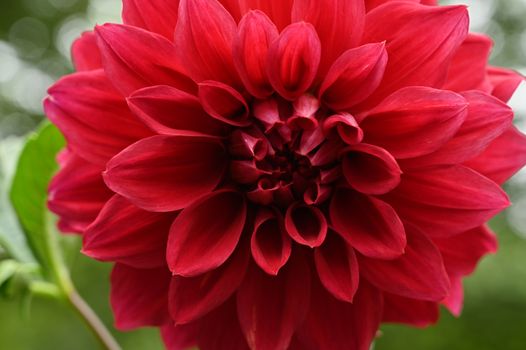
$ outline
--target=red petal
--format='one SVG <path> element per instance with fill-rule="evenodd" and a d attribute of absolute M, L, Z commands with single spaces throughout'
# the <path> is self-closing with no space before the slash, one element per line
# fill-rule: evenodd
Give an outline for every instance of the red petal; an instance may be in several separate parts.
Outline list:
<path fill-rule="evenodd" d="M 323 126 L 323 130 L 325 134 L 329 134 L 331 130 L 336 129 L 336 131 L 342 140 L 346 143 L 350 145 L 356 144 L 362 141 L 364 136 L 363 130 L 359 126 L 357 122 L 353 116 L 347 113 L 342 113 L 335 115 L 331 116 L 324 121 Z"/>
<path fill-rule="evenodd" d="M 270 175 L 271 172 L 259 168 L 255 160 L 232 160 L 230 162 L 229 169 L 230 175 L 234 181 L 238 182 L 242 184 L 251 184 L 257 181 L 261 177 L 265 175 Z"/>
<path fill-rule="evenodd" d="M 174 32 L 178 17 L 179 0 L 151 0 L 147 1 L 135 0 L 123 0 L 123 5 L 122 16 L 124 24 L 136 26 L 164 36 L 169 40 L 173 39 Z"/>
<path fill-rule="evenodd" d="M 197 320 L 225 302 L 238 288 L 242 281 L 248 266 L 249 258 L 248 250 L 246 245 L 240 245 L 238 248 L 226 262 L 216 269 L 195 277 L 188 277 L 174 276 L 170 286 L 169 301 L 170 313 L 172 318 L 176 324 L 185 324 Z"/>
<path fill-rule="evenodd" d="M 379 105 L 368 113 L 360 126 L 365 132 L 365 142 L 377 145 L 386 149 L 396 158 L 408 158 L 430 153 L 438 149 L 454 136 L 466 118 L 468 104 L 464 98 L 456 93 L 424 87 L 409 87 L 400 90 L 388 97 Z"/>
<path fill-rule="evenodd" d="M 232 132 L 229 139 L 229 151 L 232 156 L 250 160 L 254 159 L 258 161 L 262 160 L 267 156 L 269 149 L 269 144 L 262 132 L 257 129 L 243 130 L 237 129 Z"/>
<path fill-rule="evenodd" d="M 195 81 L 214 80 L 236 87 L 241 86 L 233 61 L 232 50 L 232 43 L 237 31 L 236 23 L 228 11 L 216 0 L 181 0 L 179 11 L 179 19 L 175 32 L 175 46 L 184 66 Z"/>
<path fill-rule="evenodd" d="M 267 76 L 266 70 L 268 49 L 271 44 L 279 35 L 277 28 L 267 16 L 262 11 L 251 11 L 244 16 L 239 25 L 239 32 L 234 41 L 233 49 L 234 57 L 234 61 L 238 72 L 247 90 L 250 94 L 259 98 L 265 98 L 271 95 L 273 91 Z"/>
<path fill-rule="evenodd" d="M 506 194 L 497 184 L 466 167 L 460 166 L 451 166 L 447 167 L 438 167 L 404 174 L 400 185 L 387 196 L 387 200 L 396 210 L 399 216 L 405 221 L 413 224 L 430 236 L 443 237 L 463 232 L 481 225 L 508 206 L 509 202 Z"/>
<path fill-rule="evenodd" d="M 289 207 L 286 213 L 285 220 L 285 226 L 290 237 L 300 244 L 305 245 L 311 248 L 317 247 L 321 245 L 326 238 L 328 226 L 324 215 L 317 207 L 305 205 L 298 202 L 289 206 Z"/>
<path fill-rule="evenodd" d="M 451 288 L 449 296 L 447 297 L 441 302 L 454 316 L 459 317 L 461 313 L 463 308 L 464 298 L 464 293 L 462 281 L 461 277 L 455 276 L 450 276 L 451 284 Z"/>
<path fill-rule="evenodd" d="M 168 323 L 170 319 L 168 312 L 168 297 L 167 293 L 170 280 L 170 276 L 169 272 L 166 268 L 150 269 L 135 269 L 122 264 L 116 264 L 111 275 L 111 281 L 112 285 L 111 294 L 111 304 L 115 317 L 115 326 L 121 330 L 129 330 L 140 327 L 149 326 L 160 326 Z"/>
<path fill-rule="evenodd" d="M 526 164 L 526 136 L 519 131 L 515 127 L 511 127 L 492 142 L 485 151 L 475 158 L 466 162 L 466 165 L 501 185 L 505 182 Z"/>
<path fill-rule="evenodd" d="M 241 329 L 236 308 L 235 297 L 231 299 L 205 317 L 201 323 L 201 327 L 198 345 L 199 350 L 249 350 L 247 343 Z"/>
<path fill-rule="evenodd" d="M 425 6 L 409 2 L 393 1 L 379 7 L 367 14 L 363 43 L 378 42 L 386 41 L 386 47 L 389 58 L 384 77 L 379 88 L 365 103 L 371 105 L 400 88 L 408 86 L 422 86 L 441 87 L 445 81 L 450 62 L 457 49 L 467 36 L 469 19 L 466 6 Z"/>
<path fill-rule="evenodd" d="M 335 191 L 330 206 L 330 217 L 335 230 L 354 248 L 364 255 L 374 258 L 385 259 L 392 259 L 400 256 L 404 251 L 406 244 L 406 239 L 403 225 L 393 208 L 386 203 L 378 199 L 360 194 L 349 189 L 340 188 Z"/>
<path fill-rule="evenodd" d="M 138 268 L 152 268 L 164 266 L 165 262 L 166 243 L 170 226 L 175 216 L 174 214 L 154 213 L 145 211 L 136 207 L 119 195 L 114 195 L 106 204 L 95 221 L 87 229 L 83 237 L 83 254 L 102 261 L 113 261 L 126 264 Z"/>
<path fill-rule="evenodd" d="M 384 299 L 384 306 L 382 322 L 407 324 L 408 325 L 416 327 L 425 327 L 437 323 L 440 315 L 438 303 L 429 301 L 412 299 L 388 293 L 383 293 Z"/>
<path fill-rule="evenodd" d="M 496 252 L 498 244 L 495 234 L 486 226 L 481 226 L 471 230 L 451 237 L 443 238 L 433 238 L 434 243 L 440 250 L 443 257 L 446 268 L 450 274 L 463 276 L 470 275 L 474 270 L 479 262 L 485 255 Z"/>
<path fill-rule="evenodd" d="M 108 199 L 111 197 L 112 193 L 105 185 L 101 177 L 102 169 L 98 166 L 92 165 L 74 154 L 68 152 L 67 159 L 62 165 L 62 169 L 54 177 L 49 186 L 48 206 L 51 211 L 59 216 L 58 226 L 61 231 L 66 232 L 83 233 L 87 226 L 93 222 Z"/>
<path fill-rule="evenodd" d="M 107 24 L 96 27 L 95 31 L 97 35 L 105 72 L 112 83 L 124 96 L 128 96 L 133 92 L 144 87 L 158 85 L 169 85 L 188 92 L 195 92 L 196 88 L 195 83 L 185 75 L 183 67 L 176 58 L 178 52 L 174 45 L 162 36 L 135 27 L 113 24 Z"/>
<path fill-rule="evenodd" d="M 251 247 L 252 255 L 256 263 L 267 273 L 271 275 L 277 275 L 279 271 L 287 262 L 291 253 L 291 241 L 285 230 L 282 216 L 279 212 L 266 209 L 260 209 L 257 214 L 251 240 Z"/>
<path fill-rule="evenodd" d="M 525 77 L 519 73 L 515 71 L 498 67 L 489 67 L 487 71 L 489 80 L 493 87 L 492 94 L 494 96 L 505 102 L 509 101 L 521 82 L 525 81 Z"/>
<path fill-rule="evenodd" d="M 254 265 L 248 272 L 237 294 L 238 315 L 243 332 L 251 349 L 266 350 L 287 349 L 293 335 L 303 320 L 307 312 L 310 299 L 310 287 L 309 268 L 305 261 L 296 255 L 277 276 L 271 277 Z"/>
<path fill-rule="evenodd" d="M 197 97 L 175 88 L 167 86 L 155 86 L 138 90 L 127 99 L 130 110 L 150 128 L 158 133 L 167 135 L 198 134 L 219 135 L 224 132 L 224 125 L 207 115 L 203 109 Z"/>
<path fill-rule="evenodd" d="M 168 242 L 167 253 L 168 264 L 173 274 L 188 277 L 196 276 L 209 271 L 223 264 L 232 253 L 237 245 L 245 224 L 246 212 L 246 205 L 243 196 L 239 193 L 227 190 L 222 190 L 213 193 L 193 203 L 182 211 L 172 225 Z"/>
<path fill-rule="evenodd" d="M 75 41 L 72 45 L 72 58 L 76 71 L 85 71 L 94 70 L 102 68 L 102 62 L 99 50 L 97 44 L 97 40 L 93 31 L 82 33 L 81 37 L 75 40 Z"/>
<path fill-rule="evenodd" d="M 161 327 L 160 330 L 162 338 L 167 350 L 186 350 L 195 346 L 197 342 L 199 331 L 199 327 L 195 324 L 185 325 L 181 325 L 175 326 L 171 324 L 168 324 Z"/>
<path fill-rule="evenodd" d="M 49 96 L 44 102 L 45 113 L 62 132 L 68 141 L 68 145 L 76 154 L 95 164 L 105 165 L 109 159 L 135 141 L 151 134 L 129 111 L 123 98 L 115 91 L 102 70 L 97 70 L 72 74 L 61 79 L 48 90 Z"/>
<path fill-rule="evenodd" d="M 363 143 L 359 143 L 345 148 L 342 152 L 344 156 L 342 163 L 343 173 L 350 186 L 361 193 L 377 195 L 387 193 L 396 187 L 400 182 L 400 177 L 402 172 L 396 161 L 390 153 L 379 147 Z"/>
<path fill-rule="evenodd" d="M 359 269 L 358 264 L 354 250 L 334 232 L 330 231 L 323 245 L 317 248 L 314 255 L 316 268 L 319 278 L 326 289 L 336 298 L 346 302 L 352 303 L 359 284 Z"/>
<path fill-rule="evenodd" d="M 487 91 L 491 88 L 486 78 L 486 67 L 493 44 L 492 40 L 488 37 L 484 35 L 471 33 L 462 44 L 453 58 L 449 69 L 447 82 L 443 89 L 456 91 L 479 90 Z"/>
<path fill-rule="evenodd" d="M 360 271 L 364 277 L 377 287 L 387 292 L 409 298 L 421 300 L 436 301 L 440 301 L 448 295 L 450 286 L 449 279 L 445 269 L 441 255 L 438 249 L 425 234 L 414 229 L 413 227 L 406 225 L 407 243 L 405 254 L 395 260 L 386 261 L 362 257 L 360 257 Z"/>
<path fill-rule="evenodd" d="M 289 25 L 285 28 L 279 37 L 270 47 L 268 57 L 267 75 L 273 87 L 280 95 L 289 100 L 295 100 L 309 89 L 317 73 L 320 60 L 321 50 L 321 45 L 317 34 L 313 26 L 304 22 L 300 22 Z"/>
<path fill-rule="evenodd" d="M 368 12 L 379 6 L 392 1 L 401 1 L 399 0 L 365 0 L 365 3 L 367 12 Z M 423 3 L 437 1 L 435 0 L 421 0 L 423 1 L 417 0 L 405 0 L 403 1 L 418 3 Z"/>
<path fill-rule="evenodd" d="M 496 98 L 481 92 L 475 91 L 469 91 L 462 94 L 469 103 L 467 118 L 453 138 L 437 151 L 428 155 L 410 160 L 408 166 L 421 167 L 440 164 L 456 164 L 461 163 L 478 155 L 495 139 L 512 126 L 513 114 L 513 110 L 505 104 Z"/>
<path fill-rule="evenodd" d="M 335 60 L 345 51 L 358 45 L 362 37 L 365 23 L 365 9 L 363 1 L 331 0 L 304 0 L 300 1 L 294 1 L 294 5 L 292 11 L 292 22 L 304 21 L 313 24 L 319 36 L 322 48 L 322 55 L 320 65 L 320 75 L 324 75 Z"/>
<path fill-rule="evenodd" d="M 162 135 L 144 139 L 132 145 L 111 159 L 104 174 L 105 183 L 115 192 L 127 198 L 134 204 L 146 210 L 165 212 L 178 210 L 183 208 L 200 197 L 212 191 L 220 183 L 225 167 L 225 151 L 220 141 L 210 138 L 204 138 L 177 136 L 166 136 Z"/>
<path fill-rule="evenodd" d="M 275 23 L 279 30 L 281 30 L 291 23 L 291 13 L 294 0 L 239 0 L 239 5 L 243 14 L 253 9 L 258 9 L 266 13 L 272 21 L 274 23 Z"/>
<path fill-rule="evenodd" d="M 364 45 L 344 52 L 331 66 L 320 88 L 319 95 L 323 102 L 335 110 L 345 110 L 361 102 L 368 97 L 379 86 L 383 76 L 387 62 L 387 53 L 384 42 Z"/>
<path fill-rule="evenodd" d="M 372 342 L 375 337 L 380 324 L 383 305 L 383 298 L 379 290 L 372 287 L 367 281 L 362 280 L 353 304 L 337 300 L 318 283 L 313 283 L 311 306 L 306 321 L 300 331 L 300 338 L 304 339 L 306 344 L 312 345 L 305 348 L 311 350 L 369 350 Z"/>
<path fill-rule="evenodd" d="M 227 124 L 238 126 L 247 126 L 251 123 L 248 119 L 249 115 L 249 109 L 247 103 L 242 95 L 230 86 L 214 81 L 205 81 L 199 84 L 199 99 L 204 109 L 210 116 Z"/>

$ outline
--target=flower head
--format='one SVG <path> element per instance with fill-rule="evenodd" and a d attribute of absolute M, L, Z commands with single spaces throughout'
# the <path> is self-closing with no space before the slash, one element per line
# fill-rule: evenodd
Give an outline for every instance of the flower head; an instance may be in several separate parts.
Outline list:
<path fill-rule="evenodd" d="M 423 327 L 437 320 L 439 303 L 458 315 L 462 305 L 462 277 L 472 272 L 481 256 L 496 250 L 496 239 L 484 224 L 510 203 L 500 186 L 525 163 L 526 138 L 512 126 L 513 111 L 505 104 L 523 77 L 511 71 L 486 66 L 492 43 L 487 37 L 468 33 L 468 16 L 465 6 L 434 6 L 433 1 L 268 0 L 169 0 L 142 1 L 124 0 L 123 25 L 107 24 L 83 35 L 72 47 L 77 72 L 60 80 L 50 90 L 45 105 L 47 115 L 64 132 L 69 145 L 60 158 L 62 169 L 51 184 L 49 207 L 60 216 L 60 229 L 83 234 L 85 255 L 116 263 L 112 276 L 112 303 L 118 327 L 125 329 L 149 325 L 160 326 L 168 348 L 281 350 L 286 349 L 368 349 L 381 322 L 400 322 Z"/>

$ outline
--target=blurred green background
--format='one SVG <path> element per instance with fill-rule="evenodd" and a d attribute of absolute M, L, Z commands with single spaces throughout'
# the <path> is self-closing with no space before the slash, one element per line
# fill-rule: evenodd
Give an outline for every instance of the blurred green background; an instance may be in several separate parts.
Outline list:
<path fill-rule="evenodd" d="M 461 318 L 456 319 L 444 311 L 440 322 L 437 326 L 422 330 L 396 326 L 384 326 L 375 350 L 415 349 L 436 350 L 442 349 L 477 350 L 526 350 L 526 172 L 521 172 L 506 187 L 515 205 L 493 222 L 493 228 L 499 233 L 500 249 L 499 254 L 485 258 L 475 274 L 465 281 L 466 295 L 465 309 Z M 59 77 L 71 71 L 69 48 L 74 38 L 97 23 L 119 22 L 120 0 L 0 0 L 0 139 L 25 134 L 35 128 L 42 119 L 41 101 L 48 86 Z M 97 344 L 89 332 L 70 310 L 56 301 L 34 298 L 29 308 L 18 301 L 0 301 L 0 350 L 97 350 Z M 456 0 L 442 3 L 464 3 L 470 6 L 472 31 L 489 33 L 497 42 L 491 59 L 494 64 L 511 67 L 526 73 L 526 0 Z M 110 265 L 94 262 L 76 253 L 71 264 L 72 274 L 80 292 L 110 328 L 113 321 L 108 302 Z M 113 332 L 125 350 L 142 349 L 153 350 L 162 348 L 158 333 L 155 329 L 146 329 L 135 332 L 125 333 Z M 511 102 L 517 113 L 517 123 L 524 132 L 526 112 L 526 88 L 524 84 Z"/>

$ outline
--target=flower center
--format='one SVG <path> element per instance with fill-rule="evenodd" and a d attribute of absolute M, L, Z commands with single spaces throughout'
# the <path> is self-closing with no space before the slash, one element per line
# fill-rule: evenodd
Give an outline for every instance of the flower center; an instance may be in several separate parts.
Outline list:
<path fill-rule="evenodd" d="M 248 199 L 256 203 L 266 205 L 273 203 L 284 208 L 293 202 L 302 201 L 307 204 L 322 204 L 330 195 L 333 183 L 340 178 L 340 168 L 338 164 L 338 151 L 346 146 L 339 137 L 330 137 L 337 128 L 328 128 L 326 122 L 331 113 L 320 106 L 319 101 L 313 95 L 304 95 L 292 103 L 278 97 L 253 102 L 250 109 L 250 116 L 253 121 L 250 126 L 236 129 L 230 136 L 228 144 L 231 160 L 228 179 L 247 194 Z"/>

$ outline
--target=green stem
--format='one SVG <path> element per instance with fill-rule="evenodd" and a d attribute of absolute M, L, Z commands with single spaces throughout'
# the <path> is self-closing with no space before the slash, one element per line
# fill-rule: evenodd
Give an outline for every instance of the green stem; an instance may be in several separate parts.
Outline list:
<path fill-rule="evenodd" d="M 101 321 L 96 314 L 90 307 L 74 289 L 68 296 L 68 300 L 70 304 L 95 336 L 103 347 L 108 350 L 120 350 L 121 348 Z"/>
<path fill-rule="evenodd" d="M 48 225 L 46 231 L 48 236 L 46 241 L 48 246 L 47 247 L 49 265 L 52 276 L 62 294 L 73 309 L 95 336 L 104 350 L 121 350 L 119 345 L 96 314 L 77 292 L 72 281 L 68 270 L 65 264 L 54 227 L 55 222 L 49 213 L 46 221 Z"/>

